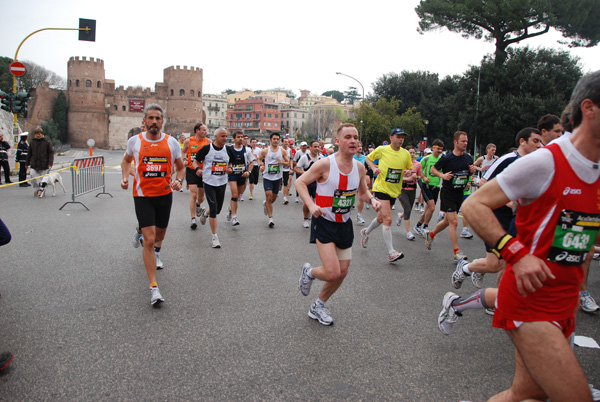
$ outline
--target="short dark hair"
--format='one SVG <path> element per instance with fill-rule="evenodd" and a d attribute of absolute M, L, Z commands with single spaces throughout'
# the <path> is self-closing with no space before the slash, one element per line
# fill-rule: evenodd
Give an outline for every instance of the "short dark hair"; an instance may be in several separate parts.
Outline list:
<path fill-rule="evenodd" d="M 587 74 L 579 80 L 571 96 L 570 104 L 572 105 L 571 114 L 571 120 L 573 124 L 573 128 L 577 127 L 582 123 L 583 117 L 581 110 L 581 105 L 584 100 L 589 99 L 595 104 L 600 107 L 600 70 Z"/>
<path fill-rule="evenodd" d="M 193 132 L 195 133 L 196 131 L 197 130 L 202 126 L 205 124 L 202 122 L 200 122 L 198 123 L 194 126 Z"/>
<path fill-rule="evenodd" d="M 254 140 L 254 141 L 258 141 L 257 140 L 255 137 L 251 137 L 253 138 L 250 138 L 250 142 Z"/>
<path fill-rule="evenodd" d="M 237 134 L 242 134 L 243 137 L 244 135 L 243 131 L 239 130 L 237 130 L 232 133 L 232 138 L 235 138 Z"/>
<path fill-rule="evenodd" d="M 315 142 L 319 144 L 321 143 L 317 140 L 312 140 L 310 144 L 311 148 L 312 146 Z"/>
<path fill-rule="evenodd" d="M 563 127 L 563 130 L 570 132 L 574 131 L 573 130 L 573 127 L 571 119 L 571 104 L 569 103 L 565 108 L 562 113 L 561 115 L 560 122 Z"/>
<path fill-rule="evenodd" d="M 432 142 L 432 146 L 438 146 L 444 148 L 444 144 L 442 140 L 440 139 L 436 139 Z"/>
<path fill-rule="evenodd" d="M 281 134 L 278 132 L 272 132 L 269 137 L 269 139 L 272 139 L 274 135 L 275 136 L 279 136 L 277 137 L 281 138 Z"/>
<path fill-rule="evenodd" d="M 516 136 L 516 143 L 517 147 L 520 146 L 520 139 L 524 139 L 527 142 L 533 133 L 540 135 L 541 135 L 541 133 L 538 129 L 530 127 L 526 127 L 519 131 Z"/>
<path fill-rule="evenodd" d="M 559 124 L 560 120 L 558 116 L 551 114 L 547 114 L 543 116 L 542 116 L 538 122 L 537 125 L 537 129 L 541 132 L 542 130 L 546 130 L 549 131 L 553 129 L 555 124 Z"/>

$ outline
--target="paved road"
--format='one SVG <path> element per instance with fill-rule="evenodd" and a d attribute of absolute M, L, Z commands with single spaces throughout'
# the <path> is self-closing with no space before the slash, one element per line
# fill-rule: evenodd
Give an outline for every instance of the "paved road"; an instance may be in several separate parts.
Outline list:
<path fill-rule="evenodd" d="M 308 230 L 301 227 L 301 204 L 275 205 L 275 229 L 269 229 L 262 211 L 262 186 L 253 201 L 244 201 L 239 208 L 240 227 L 232 228 L 221 213 L 218 232 L 223 248 L 211 250 L 209 225 L 189 230 L 188 192 L 175 193 L 170 226 L 161 254 L 166 267 L 157 277 L 166 302 L 159 309 L 150 308 L 148 285 L 140 250 L 132 247 L 130 240 L 135 222 L 131 192 L 119 189 L 120 172 L 116 169 L 106 169 L 107 189 L 115 197 L 86 195 L 79 198 L 91 211 L 75 204 L 57 210 L 71 195 L 59 192 L 56 197 L 34 198 L 31 190 L 17 187 L 0 188 L 1 216 L 13 234 L 13 241 L 0 249 L 0 349 L 13 351 L 15 359 L 9 370 L 0 375 L 0 401 L 73 400 L 313 400 L 483 401 L 510 384 L 514 362 L 511 344 L 504 332 L 491 328 L 491 318 L 480 311 L 465 313 L 450 337 L 440 334 L 435 323 L 444 293 L 451 289 L 450 277 L 452 270 L 450 243 L 445 233 L 438 237 L 432 251 L 425 250 L 423 241 L 409 242 L 403 237 L 403 230 L 394 226 L 394 244 L 407 255 L 401 262 L 389 265 L 380 231 L 373 232 L 368 249 L 363 249 L 356 238 L 350 273 L 339 292 L 327 303 L 336 325 L 325 328 L 305 315 L 321 287 L 317 281 L 310 296 L 302 297 L 296 286 L 303 262 L 319 263 L 316 247 L 308 244 Z M 600 385 L 599 350 L 579 348 L 575 350 L 591 383 Z M 576 332 L 600 340 L 599 315 L 580 314 Z M 471 258 L 484 254 L 480 239 L 461 241 L 461 246 Z M 592 294 L 600 298 L 600 270 L 594 262 L 589 283 Z M 122 151 L 103 151 L 107 166 L 118 166 Z M 86 155 L 86 150 L 73 150 L 55 163 L 69 162 L 73 155 Z M 71 191 L 70 172 L 62 172 L 67 190 Z M 474 288 L 467 281 L 459 293 L 468 295 Z M 492 286 L 496 280 L 489 275 L 484 284 Z M 372 209 L 364 212 L 368 220 L 374 217 Z"/>

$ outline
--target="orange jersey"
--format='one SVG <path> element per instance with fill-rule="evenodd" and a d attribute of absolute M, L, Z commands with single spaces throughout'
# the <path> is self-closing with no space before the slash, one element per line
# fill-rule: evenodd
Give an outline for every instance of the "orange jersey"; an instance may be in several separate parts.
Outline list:
<path fill-rule="evenodd" d="M 133 192 L 133 197 L 154 197 L 166 195 L 172 192 L 170 185 L 173 163 L 171 147 L 169 145 L 170 136 L 165 134 L 163 139 L 158 142 L 150 142 L 144 139 L 142 132 L 139 136 L 139 155 L 137 161 L 135 170 Z"/>
<path fill-rule="evenodd" d="M 187 168 L 194 170 L 193 163 L 195 159 L 195 155 L 200 149 L 206 145 L 210 144 L 210 140 L 205 137 L 198 141 L 195 136 L 190 137 L 187 152 Z M 203 167 L 203 163 L 197 163 L 202 170 Z"/>

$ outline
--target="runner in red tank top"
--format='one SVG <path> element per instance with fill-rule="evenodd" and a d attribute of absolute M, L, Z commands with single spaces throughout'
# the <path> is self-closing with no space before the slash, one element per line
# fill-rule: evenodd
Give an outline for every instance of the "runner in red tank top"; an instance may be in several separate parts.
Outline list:
<path fill-rule="evenodd" d="M 511 388 L 491 398 L 490 401 L 550 400 L 556 401 L 593 401 L 588 383 L 568 340 L 574 329 L 579 287 L 583 277 L 582 265 L 585 257 L 591 258 L 593 244 L 599 240 L 600 214 L 600 70 L 581 78 L 571 96 L 573 135 L 569 137 L 564 136 L 552 145 L 519 159 L 465 201 L 463 212 L 473 225 L 475 231 L 488 244 L 496 244 L 495 249 L 508 264 L 499 288 L 493 326 L 505 329 L 515 346 L 516 360 L 515 376 Z M 517 238 L 513 238 L 504 231 L 491 210 L 518 199 Z"/>
<path fill-rule="evenodd" d="M 126 153 L 121 164 L 122 172 L 122 178 L 121 187 L 127 190 L 129 186 L 129 176 L 132 169 L 132 163 L 135 159 L 133 196 L 137 219 L 144 240 L 143 247 L 143 257 L 144 263 L 150 283 L 151 297 L 151 304 L 156 305 L 164 301 L 156 282 L 156 270 L 163 267 L 159 254 L 167 229 L 172 201 L 172 190 L 180 190 L 185 171 L 181 155 L 181 149 L 176 139 L 161 132 L 164 113 L 162 108 L 155 104 L 151 104 L 146 107 L 144 117 L 144 125 L 148 131 L 132 137 L 128 140 Z M 172 170 L 173 162 L 177 169 L 176 179 L 172 180 Z"/>

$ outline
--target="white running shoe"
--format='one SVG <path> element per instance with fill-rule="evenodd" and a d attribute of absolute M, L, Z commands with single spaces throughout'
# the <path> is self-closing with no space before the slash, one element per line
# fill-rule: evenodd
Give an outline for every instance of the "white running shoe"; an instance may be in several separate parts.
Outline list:
<path fill-rule="evenodd" d="M 231 221 L 232 217 L 232 211 L 230 206 L 228 206 L 226 218 L 227 221 Z"/>
<path fill-rule="evenodd" d="M 438 317 L 438 327 L 443 334 L 448 335 L 452 332 L 452 327 L 455 322 L 459 319 L 452 305 L 452 301 L 459 299 L 458 295 L 452 292 L 445 293 L 442 304 L 443 308 Z"/>
<path fill-rule="evenodd" d="M 438 215 L 437 223 L 441 223 L 439 222 L 443 221 L 444 217 L 444 213 L 440 211 L 438 214 Z"/>
<path fill-rule="evenodd" d="M 472 272 L 471 275 L 471 280 L 474 286 L 480 289 L 483 288 L 483 282 L 484 274 L 476 272 Z"/>
<path fill-rule="evenodd" d="M 286 198 L 288 197 L 283 197 L 283 205 L 288 205 L 289 203 L 288 199 Z"/>
<path fill-rule="evenodd" d="M 165 301 L 161 294 L 158 287 L 152 287 L 150 288 L 151 294 L 151 305 L 156 305 L 161 303 Z"/>
<path fill-rule="evenodd" d="M 191 218 L 191 221 L 190 228 L 193 230 L 197 228 L 197 222 L 195 217 Z"/>
<path fill-rule="evenodd" d="M 323 306 L 318 306 L 316 302 L 311 305 L 308 314 L 308 316 L 312 319 L 318 320 L 322 325 L 328 326 L 333 324 L 333 320 L 330 315 L 328 310 Z"/>
<path fill-rule="evenodd" d="M 416 224 L 413 228 L 414 231 L 419 235 L 423 237 L 423 232 L 422 227 L 416 226 Z"/>
<path fill-rule="evenodd" d="M 238 197 L 238 201 L 243 202 L 244 200 L 243 195 L 241 195 Z"/>
<path fill-rule="evenodd" d="M 406 237 L 409 241 L 413 241 L 415 240 L 415 236 L 414 236 L 411 231 L 407 232 Z"/>
<path fill-rule="evenodd" d="M 430 230 L 426 229 L 425 228 L 422 232 L 425 239 L 426 240 L 425 245 L 428 250 L 431 250 L 432 244 L 434 240 L 435 239 L 430 236 Z"/>
<path fill-rule="evenodd" d="M 199 217 L 200 217 L 203 210 L 203 208 L 198 204 L 196 204 L 196 216 Z"/>
<path fill-rule="evenodd" d="M 237 226 L 241 224 L 239 222 L 237 216 L 233 216 L 232 219 L 232 226 Z"/>
<path fill-rule="evenodd" d="M 404 257 L 403 253 L 398 252 L 394 250 L 391 254 L 388 255 L 390 264 L 391 263 L 397 261 L 403 258 Z"/>
<path fill-rule="evenodd" d="M 361 244 L 363 248 L 367 248 L 368 244 L 368 238 L 367 229 L 365 228 L 364 227 L 361 231 Z"/>
<path fill-rule="evenodd" d="M 468 229 L 469 228 L 464 227 L 462 230 L 460 237 L 463 238 L 469 239 L 473 238 L 473 233 L 472 235 Z"/>
<path fill-rule="evenodd" d="M 356 218 L 357 224 L 363 225 L 365 222 L 364 218 L 363 218 L 362 214 L 358 213 Z"/>
<path fill-rule="evenodd" d="M 454 254 L 453 260 L 456 264 L 457 263 L 462 260 L 468 260 L 467 256 L 460 250 L 459 249 L 455 255 Z"/>
<path fill-rule="evenodd" d="M 134 248 L 138 248 L 140 245 L 140 238 L 142 237 L 142 233 L 136 230 L 133 237 L 132 242 Z"/>
<path fill-rule="evenodd" d="M 403 211 L 402 213 L 397 213 L 397 218 L 396 222 L 397 226 L 401 226 L 401 222 L 404 215 Z"/>
<path fill-rule="evenodd" d="M 263 203 L 263 211 L 265 216 L 268 216 L 268 214 L 266 206 L 266 200 L 264 200 Z"/>
<path fill-rule="evenodd" d="M 310 263 L 305 263 L 302 268 L 301 276 L 299 280 L 299 288 L 301 292 L 304 296 L 308 296 L 310 292 L 311 287 L 314 277 L 313 279 L 309 278 L 308 273 L 308 272 L 312 267 Z"/>
<path fill-rule="evenodd" d="M 221 245 L 219 241 L 218 237 L 216 237 L 212 239 L 211 247 L 214 248 L 221 248 Z"/>
<path fill-rule="evenodd" d="M 457 262 L 455 271 L 453 272 L 452 277 L 452 282 L 453 286 L 455 289 L 459 289 L 461 287 L 464 280 L 466 276 L 463 270 L 464 265 L 469 263 L 466 260 L 462 259 Z"/>
<path fill-rule="evenodd" d="M 580 305 L 581 309 L 585 312 L 591 313 L 592 312 L 598 311 L 600 308 L 596 303 L 592 296 L 590 295 L 588 291 L 585 291 L 580 293 Z"/>
<path fill-rule="evenodd" d="M 310 219 L 303 219 L 303 223 L 302 224 L 304 228 L 310 228 Z"/>
<path fill-rule="evenodd" d="M 201 224 L 204 225 L 206 224 L 206 221 L 208 217 L 206 214 L 206 212 L 203 208 L 199 219 Z"/>
<path fill-rule="evenodd" d="M 156 269 L 162 269 L 164 268 L 164 264 L 160 258 L 159 254 L 155 252 L 156 262 Z"/>
<path fill-rule="evenodd" d="M 268 224 L 269 228 L 273 228 L 275 226 L 273 218 L 271 218 L 273 217 L 269 218 L 269 222 Z"/>
<path fill-rule="evenodd" d="M 394 210 L 395 210 L 395 205 L 393 205 L 391 209 Z"/>
<path fill-rule="evenodd" d="M 296 197 L 295 199 L 295 203 L 299 203 L 299 197 Z"/>

